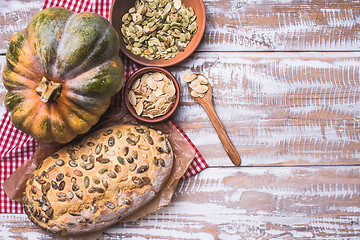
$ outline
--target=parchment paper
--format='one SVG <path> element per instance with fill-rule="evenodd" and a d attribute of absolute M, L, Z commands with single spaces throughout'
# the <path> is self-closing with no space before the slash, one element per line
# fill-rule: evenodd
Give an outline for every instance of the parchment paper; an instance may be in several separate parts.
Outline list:
<path fill-rule="evenodd" d="M 143 122 L 139 122 L 129 114 L 127 110 L 123 110 L 121 111 L 110 111 L 105 114 L 97 125 L 94 126 L 87 134 L 104 127 L 116 124 L 140 124 L 145 125 L 154 129 L 159 130 L 166 134 L 171 144 L 174 154 L 174 164 L 171 175 L 165 186 L 159 194 L 150 202 L 129 216 L 121 220 L 120 222 L 134 221 L 148 214 L 156 211 L 170 203 L 172 197 L 176 187 L 180 179 L 186 171 L 188 167 L 191 163 L 195 155 L 195 151 L 174 126 L 168 121 L 164 121 L 160 123 L 151 124 L 147 124 Z M 58 143 L 52 143 L 46 144 L 40 143 L 38 148 L 33 157 L 26 162 L 21 166 L 4 182 L 3 186 L 6 193 L 9 198 L 16 201 L 21 201 L 22 195 L 26 185 L 26 181 L 29 179 L 36 168 L 41 162 L 53 153 L 65 146 Z M 73 239 L 86 240 L 97 239 L 101 236 L 102 231 L 70 237 L 57 237 L 61 239 Z M 84 136 L 80 136 L 73 141 L 75 141 Z"/>

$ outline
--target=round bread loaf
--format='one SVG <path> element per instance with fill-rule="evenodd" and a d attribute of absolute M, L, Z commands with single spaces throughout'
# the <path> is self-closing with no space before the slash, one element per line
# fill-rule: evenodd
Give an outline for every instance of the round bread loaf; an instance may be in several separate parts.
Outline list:
<path fill-rule="evenodd" d="M 79 141 L 65 147 L 44 160 L 43 164 L 35 171 L 27 183 L 23 199 L 24 208 L 31 221 L 41 227 L 54 233 L 71 234 L 79 234 L 103 229 L 119 221 L 150 201 L 162 188 L 166 182 L 171 172 L 173 164 L 173 154 L 170 143 L 161 131 L 156 131 L 145 126 L 122 125 L 108 127 L 90 134 Z"/>

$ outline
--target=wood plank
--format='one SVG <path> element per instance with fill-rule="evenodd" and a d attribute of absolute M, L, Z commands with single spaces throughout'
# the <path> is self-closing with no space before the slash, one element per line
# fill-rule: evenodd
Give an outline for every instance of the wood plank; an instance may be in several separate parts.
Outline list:
<path fill-rule="evenodd" d="M 180 107 L 174 116 L 175 121 L 183 128 L 203 155 L 210 166 L 231 166 L 232 164 L 221 144 L 204 110 L 191 97 L 181 80 L 184 75 L 191 72 L 203 73 L 212 82 L 215 109 L 228 132 L 230 138 L 239 152 L 242 159 L 242 166 L 255 165 L 323 165 L 360 164 L 360 53 L 343 53 L 242 53 L 240 57 L 238 53 L 195 53 L 188 60 L 169 69 L 180 82 L 182 91 Z M 0 113 L 4 111 L 3 100 L 5 89 L 1 82 L 0 87 Z M 6 58 L 0 55 L 0 65 L 2 69 Z"/>
<path fill-rule="evenodd" d="M 343 1 L 339 0 L 329 1 L 316 1 L 298 0 L 294 1 L 276 0 L 272 1 L 254 0 L 240 1 L 236 0 L 222 1 L 205 0 L 207 19 L 206 31 L 203 40 L 198 49 L 200 51 L 317 51 L 333 51 L 337 50 L 356 51 L 360 50 L 360 23 L 359 19 L 360 11 L 359 1 Z M 13 34 L 25 27 L 30 19 L 41 8 L 43 0 L 5 0 L 0 3 L 1 14 L 0 19 L 0 54 L 5 53 L 10 39 Z"/>
<path fill-rule="evenodd" d="M 182 79 L 184 75 L 193 72 L 199 72 L 208 77 L 213 89 L 213 97 L 215 108 L 230 136 L 242 159 L 242 165 L 295 165 L 304 164 L 308 165 L 359 164 L 360 160 L 360 53 L 332 53 L 194 53 L 188 60 L 169 69 L 181 83 L 181 104 L 174 118 L 186 132 L 203 155 L 210 166 L 226 165 L 231 167 L 231 162 L 227 156 L 204 110 L 190 96 Z"/>
<path fill-rule="evenodd" d="M 0 54 L 5 54 L 7 50 L 11 37 L 16 33 L 21 30 L 25 28 L 32 17 L 35 14 L 41 9 L 44 0 L 1 0 L 0 3 Z"/>
<path fill-rule="evenodd" d="M 209 168 L 194 177 L 181 182 L 170 205 L 135 222 L 121 223 L 107 230 L 101 239 L 212 239 L 270 239 L 279 238 L 283 239 L 344 238 L 357 238 L 360 232 L 360 167 L 339 167 L 312 167 L 308 168 L 290 167 L 277 167 Z M 52 239 L 53 236 L 37 228 L 27 220 L 26 215 L 8 214 L 0 214 L 0 229 L 4 240 L 11 237 L 19 239 Z"/>
<path fill-rule="evenodd" d="M 243 1 L 233 0 L 226 1 L 218 0 L 214 1 L 208 0 L 205 4 L 207 16 L 206 32 L 202 44 L 199 49 L 202 51 L 270 51 L 312 51 L 316 50 L 323 51 L 346 50 L 351 51 L 360 49 L 360 40 L 359 36 L 360 26 L 359 18 L 360 14 L 360 5 L 358 0 L 350 1 L 332 0 L 334 1 L 300 0 L 293 1 L 281 0 L 268 1 L 258 0 L 247 0 Z"/>

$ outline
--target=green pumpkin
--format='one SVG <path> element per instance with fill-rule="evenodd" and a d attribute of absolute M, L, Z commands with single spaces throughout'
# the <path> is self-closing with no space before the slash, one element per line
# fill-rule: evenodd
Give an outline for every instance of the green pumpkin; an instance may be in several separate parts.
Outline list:
<path fill-rule="evenodd" d="M 32 18 L 27 28 L 17 33 L 11 40 L 6 57 L 7 63 L 3 71 L 3 82 L 8 91 L 5 97 L 5 105 L 11 113 L 11 119 L 14 126 L 41 142 L 55 142 L 65 143 L 70 141 L 78 135 L 85 133 L 97 122 L 102 114 L 108 109 L 112 96 L 120 90 L 123 84 L 124 76 L 124 66 L 118 55 L 119 49 L 119 38 L 115 30 L 106 19 L 97 14 L 88 12 L 78 13 L 62 8 L 55 7 L 42 10 Z"/>

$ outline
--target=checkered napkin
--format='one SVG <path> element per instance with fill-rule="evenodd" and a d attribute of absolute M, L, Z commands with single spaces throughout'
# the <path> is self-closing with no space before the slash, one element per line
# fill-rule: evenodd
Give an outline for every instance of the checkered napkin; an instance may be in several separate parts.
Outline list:
<path fill-rule="evenodd" d="M 28 159 L 34 154 L 38 146 L 38 142 L 28 135 L 20 131 L 13 126 L 10 119 L 10 114 L 7 110 L 0 122 L 0 213 L 23 213 L 23 209 L 20 203 L 10 200 L 6 195 L 2 187 L 2 185 L 7 177 L 12 173 Z M 109 19 L 112 0 L 45 0 L 43 7 L 43 9 L 50 7 L 63 7 L 78 12 L 88 11 L 97 13 L 108 19 Z M 182 179 L 184 179 L 194 175 L 208 166 L 207 164 L 195 146 L 183 131 L 174 121 L 170 120 L 173 125 L 177 128 L 180 133 L 190 144 L 195 150 L 196 154 L 192 163 Z M 125 79 L 128 79 L 130 75 L 140 67 L 131 60 L 121 55 L 125 69 Z M 112 98 L 112 108 L 120 108 L 123 94 L 119 93 Z"/>

